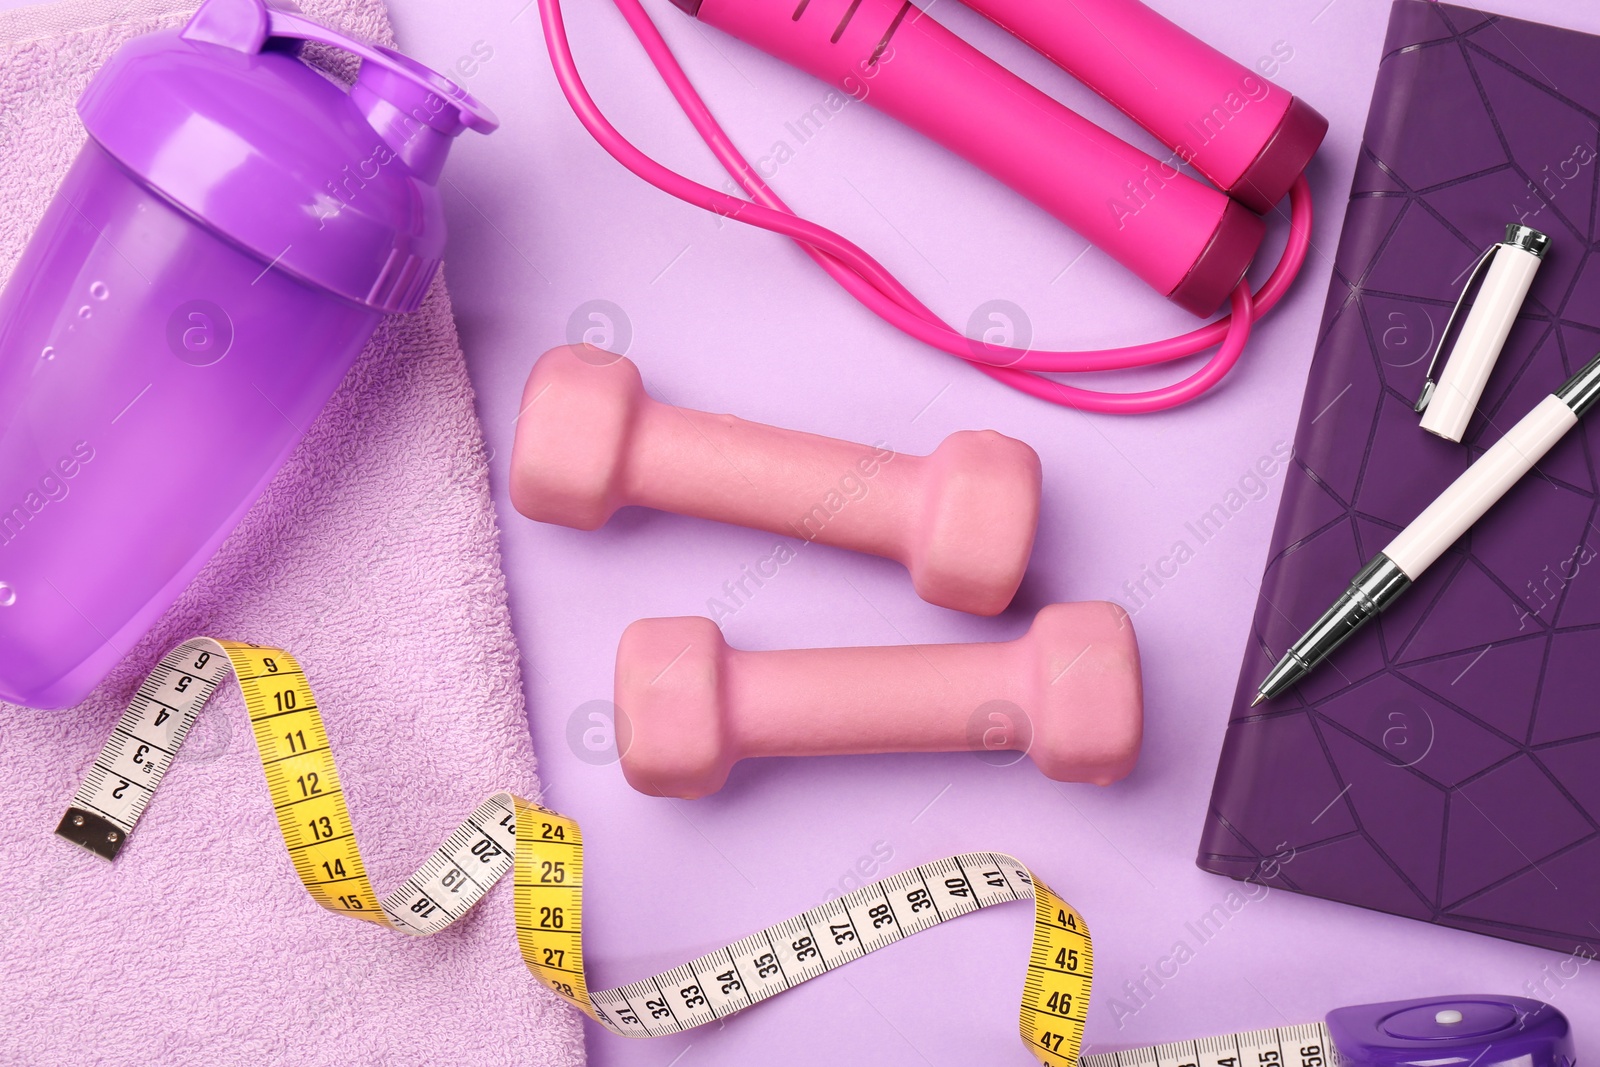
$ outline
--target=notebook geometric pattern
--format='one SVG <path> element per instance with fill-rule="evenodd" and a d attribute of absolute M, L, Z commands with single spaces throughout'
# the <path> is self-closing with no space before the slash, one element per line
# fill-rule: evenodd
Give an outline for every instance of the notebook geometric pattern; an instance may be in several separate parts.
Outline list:
<path fill-rule="evenodd" d="M 1354 572 L 1517 420 L 1600 350 L 1600 38 L 1424 0 L 1396 0 L 1285 486 L 1197 862 L 1206 870 L 1568 952 L 1600 943 L 1600 423 L 1591 415 L 1389 610 L 1285 696 L 1251 709 L 1256 685 L 1293 640 L 1344 590 Z M 1519 221 L 1548 233 L 1553 243 L 1461 446 L 1426 434 L 1413 410 L 1431 351 L 1475 259 Z"/>

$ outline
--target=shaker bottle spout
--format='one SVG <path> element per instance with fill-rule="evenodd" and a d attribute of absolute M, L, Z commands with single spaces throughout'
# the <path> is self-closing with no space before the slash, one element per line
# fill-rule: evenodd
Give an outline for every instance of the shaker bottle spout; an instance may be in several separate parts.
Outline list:
<path fill-rule="evenodd" d="M 286 0 L 208 0 L 182 32 L 185 39 L 205 41 L 248 53 L 259 52 L 269 38 L 285 38 L 329 44 L 358 55 L 363 63 L 349 96 L 376 132 L 417 177 L 432 184 L 437 181 L 452 139 L 467 128 L 487 135 L 500 125 L 494 113 L 455 83 L 392 49 L 366 44 L 309 20 Z"/>

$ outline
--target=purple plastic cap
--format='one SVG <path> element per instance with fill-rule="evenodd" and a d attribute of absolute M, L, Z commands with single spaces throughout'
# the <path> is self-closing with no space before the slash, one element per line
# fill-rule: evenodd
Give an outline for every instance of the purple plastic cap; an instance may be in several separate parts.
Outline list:
<path fill-rule="evenodd" d="M 1200 317 L 1206 317 L 1217 311 L 1243 279 L 1265 235 L 1265 224 L 1262 218 L 1238 202 L 1230 199 L 1207 246 L 1184 277 L 1168 296 L 1171 301 Z"/>
<path fill-rule="evenodd" d="M 446 232 L 437 181 L 450 145 L 465 128 L 491 133 L 499 123 L 488 109 L 444 76 L 388 49 L 374 47 L 311 22 L 283 0 L 206 0 L 183 29 L 151 33 L 128 42 L 103 66 L 78 103 L 79 113 L 90 135 L 131 173 L 189 215 L 278 269 L 357 303 L 385 312 L 411 311 L 419 304 L 438 268 Z M 349 91 L 298 58 L 301 41 L 316 41 L 353 53 L 362 59 L 359 75 Z"/>
<path fill-rule="evenodd" d="M 1533 999 L 1498 995 L 1464 995 L 1346 1007 L 1329 1012 L 1326 1022 L 1342 1067 L 1432 1067 L 1453 1063 L 1475 1067 L 1575 1067 L 1575 1051 L 1568 1021 L 1555 1007 Z"/>
<path fill-rule="evenodd" d="M 1286 196 L 1293 183 L 1303 172 L 1322 143 L 1328 130 L 1328 122 L 1321 114 L 1297 97 L 1293 97 L 1280 123 L 1256 158 L 1227 192 L 1233 197 L 1264 216 Z"/>

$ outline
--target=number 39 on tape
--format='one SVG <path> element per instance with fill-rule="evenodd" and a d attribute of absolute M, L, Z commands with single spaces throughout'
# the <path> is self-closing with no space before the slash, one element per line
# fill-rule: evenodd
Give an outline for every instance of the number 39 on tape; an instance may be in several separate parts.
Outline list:
<path fill-rule="evenodd" d="M 999 853 L 965 853 L 904 871 L 659 974 L 617 989 L 589 990 L 582 959 L 584 844 L 576 821 L 504 791 L 485 799 L 402 885 L 380 898 L 368 880 L 319 708 L 301 666 L 284 650 L 199 637 L 170 650 L 140 686 L 61 820 L 57 833 L 110 860 L 117 857 L 205 703 L 232 676 L 242 692 L 277 822 L 295 870 L 312 900 L 331 911 L 415 935 L 435 934 L 463 916 L 506 872 L 513 872 L 515 921 L 521 956 L 537 978 L 614 1033 L 631 1037 L 663 1036 L 715 1021 L 918 932 L 982 908 L 1029 898 L 1034 902 L 1034 932 L 1022 993 L 1020 1031 L 1026 1046 L 1045 1064 L 1077 1067 L 1093 971 L 1092 940 L 1083 918 L 1014 859 Z"/>

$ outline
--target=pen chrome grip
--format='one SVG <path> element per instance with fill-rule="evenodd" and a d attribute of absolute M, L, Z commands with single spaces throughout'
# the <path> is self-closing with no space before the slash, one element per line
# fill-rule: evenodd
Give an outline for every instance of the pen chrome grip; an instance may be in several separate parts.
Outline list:
<path fill-rule="evenodd" d="M 1409 578 L 1416 579 L 1476 522 L 1576 424 L 1579 414 L 1561 393 L 1546 396 L 1528 415 L 1522 418 L 1383 549 L 1383 554 L 1395 562 Z"/>
<path fill-rule="evenodd" d="M 1259 687 L 1260 699 L 1276 697 L 1322 662 L 1371 619 L 1386 609 L 1411 585 L 1411 580 L 1401 568 L 1381 552 L 1365 564 L 1346 591 L 1283 656 Z"/>

